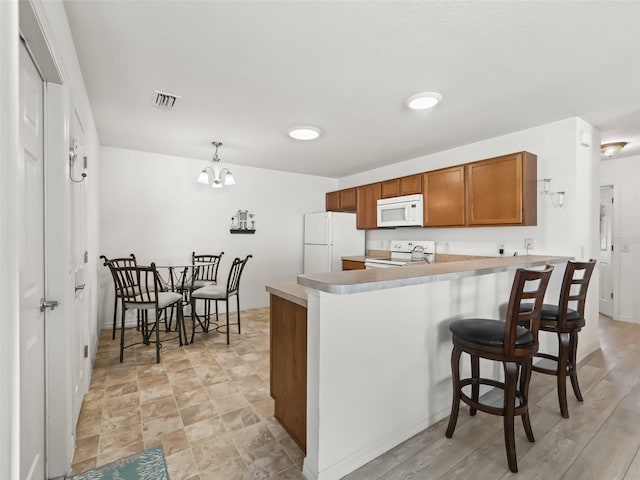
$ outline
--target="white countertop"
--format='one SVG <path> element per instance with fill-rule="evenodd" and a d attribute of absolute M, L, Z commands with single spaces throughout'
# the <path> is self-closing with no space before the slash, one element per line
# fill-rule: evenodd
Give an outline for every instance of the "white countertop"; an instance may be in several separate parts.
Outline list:
<path fill-rule="evenodd" d="M 304 288 L 300 285 L 293 281 L 282 282 L 266 285 L 265 289 L 270 293 L 304 307 L 307 308 L 307 294 Z"/>
<path fill-rule="evenodd" d="M 334 294 L 349 294 L 450 280 L 466 277 L 490 274 L 521 268 L 539 267 L 548 264 L 564 263 L 572 258 L 563 256 L 527 255 L 529 256 L 497 257 L 459 261 L 386 268 L 298 275 L 297 281 L 299 285 Z"/>

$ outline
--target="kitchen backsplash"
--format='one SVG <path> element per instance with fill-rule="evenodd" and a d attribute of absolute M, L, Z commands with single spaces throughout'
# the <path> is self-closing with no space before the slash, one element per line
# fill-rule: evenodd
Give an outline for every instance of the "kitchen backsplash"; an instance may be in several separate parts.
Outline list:
<path fill-rule="evenodd" d="M 516 251 L 519 256 L 527 253 L 525 246 L 525 238 L 533 238 L 533 245 L 529 250 L 529 254 L 545 254 L 560 255 L 568 253 L 545 244 L 545 239 L 537 227 L 505 227 L 493 228 L 489 227 L 469 228 L 436 228 L 402 228 L 378 230 L 369 230 L 366 234 L 366 250 L 390 250 L 391 240 L 434 240 L 436 244 L 436 254 L 451 254 L 485 256 L 500 256 L 499 249 L 503 248 L 505 256 L 512 256 Z"/>

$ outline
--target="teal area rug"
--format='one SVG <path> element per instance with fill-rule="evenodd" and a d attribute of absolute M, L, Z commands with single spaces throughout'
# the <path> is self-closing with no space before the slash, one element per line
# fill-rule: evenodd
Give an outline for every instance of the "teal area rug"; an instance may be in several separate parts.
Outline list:
<path fill-rule="evenodd" d="M 144 451 L 118 460 L 113 462 L 67 478 L 70 480 L 169 480 L 166 464 L 163 453 L 162 446 L 157 446 Z"/>

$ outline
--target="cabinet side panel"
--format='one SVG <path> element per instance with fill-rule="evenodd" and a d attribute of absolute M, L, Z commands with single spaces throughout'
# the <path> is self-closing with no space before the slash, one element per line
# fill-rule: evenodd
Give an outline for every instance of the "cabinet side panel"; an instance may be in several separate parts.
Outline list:
<path fill-rule="evenodd" d="M 528 152 L 524 152 L 523 185 L 524 190 L 523 215 L 523 224 L 529 226 L 537 225 L 537 155 Z"/>
<path fill-rule="evenodd" d="M 290 435 L 297 444 L 306 452 L 306 404 L 307 362 L 306 358 L 307 350 L 307 309 L 301 306 L 271 294 L 270 312 L 271 326 L 271 360 L 270 364 L 271 378 L 271 395 L 274 400 L 274 416 Z"/>

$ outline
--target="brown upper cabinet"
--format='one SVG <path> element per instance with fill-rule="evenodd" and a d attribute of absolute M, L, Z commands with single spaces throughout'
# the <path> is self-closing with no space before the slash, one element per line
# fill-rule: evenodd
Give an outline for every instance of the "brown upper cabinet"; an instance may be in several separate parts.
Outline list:
<path fill-rule="evenodd" d="M 381 182 L 381 198 L 388 198 L 406 195 L 409 195 L 422 193 L 422 181 L 421 174 L 415 174 Z"/>
<path fill-rule="evenodd" d="M 357 229 L 373 229 L 377 228 L 377 200 L 381 198 L 381 182 L 370 184 L 356 187 L 356 202 L 357 224 Z"/>
<path fill-rule="evenodd" d="M 326 193 L 326 211 L 357 211 L 357 229 L 377 229 L 377 199 L 386 198 L 423 193 L 424 197 L 424 227 L 500 225 L 518 225 L 531 226 L 537 224 L 537 156 L 528 152 L 519 152 L 479 161 L 411 175 Z"/>
<path fill-rule="evenodd" d="M 537 156 L 528 152 L 520 152 L 471 163 L 466 165 L 466 219 L 467 225 L 525 225 L 529 226 L 537 224 Z"/>
<path fill-rule="evenodd" d="M 354 187 L 326 193 L 326 211 L 352 211 L 356 209 L 356 188 Z"/>
<path fill-rule="evenodd" d="M 461 165 L 448 168 L 427 172 L 422 175 L 422 191 L 424 195 L 424 227 L 445 226 L 465 226 L 465 167 Z"/>

